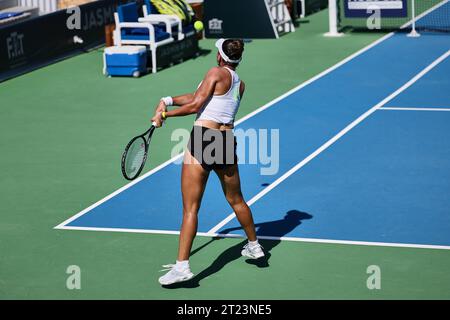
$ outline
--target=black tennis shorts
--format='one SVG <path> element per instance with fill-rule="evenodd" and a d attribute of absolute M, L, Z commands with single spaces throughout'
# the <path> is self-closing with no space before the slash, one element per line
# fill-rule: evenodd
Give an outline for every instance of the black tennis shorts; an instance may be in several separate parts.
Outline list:
<path fill-rule="evenodd" d="M 225 130 L 223 131 L 194 125 L 191 132 L 187 148 L 191 154 L 202 166 L 205 170 L 209 171 L 217 169 L 222 169 L 232 165 L 237 164 L 236 147 L 236 139 L 232 130 Z"/>

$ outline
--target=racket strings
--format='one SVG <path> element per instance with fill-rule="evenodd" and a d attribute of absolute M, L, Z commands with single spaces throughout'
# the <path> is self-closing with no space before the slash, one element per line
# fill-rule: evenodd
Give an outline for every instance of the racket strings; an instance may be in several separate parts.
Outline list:
<path fill-rule="evenodd" d="M 128 150 L 126 157 L 125 166 L 125 170 L 128 177 L 133 178 L 139 171 L 145 159 L 146 151 L 146 142 L 142 139 L 136 139 L 132 144 Z"/>
<path fill-rule="evenodd" d="M 153 123 L 149 130 L 142 135 L 136 137 L 131 140 L 127 146 L 122 156 L 121 166 L 124 177 L 129 180 L 133 180 L 139 175 L 143 168 L 145 164 L 147 157 L 149 143 L 153 133 L 155 129 L 155 125 Z M 144 137 L 148 135 L 147 139 Z"/>

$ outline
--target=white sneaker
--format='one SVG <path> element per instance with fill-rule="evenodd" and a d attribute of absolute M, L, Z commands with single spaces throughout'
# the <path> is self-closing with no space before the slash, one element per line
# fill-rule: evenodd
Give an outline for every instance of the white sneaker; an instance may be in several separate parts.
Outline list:
<path fill-rule="evenodd" d="M 241 250 L 241 255 L 248 258 L 253 259 L 257 259 L 262 257 L 265 255 L 262 249 L 264 248 L 259 244 L 258 244 L 251 246 L 248 242 L 244 247 L 242 251 Z"/>
<path fill-rule="evenodd" d="M 160 277 L 158 282 L 162 285 L 168 285 L 180 282 L 186 281 L 192 278 L 194 275 L 190 270 L 189 268 L 182 270 L 176 270 L 175 268 L 175 264 L 171 264 L 167 265 L 163 265 L 164 268 L 168 268 L 160 271 L 165 271 L 170 270 L 165 275 Z"/>

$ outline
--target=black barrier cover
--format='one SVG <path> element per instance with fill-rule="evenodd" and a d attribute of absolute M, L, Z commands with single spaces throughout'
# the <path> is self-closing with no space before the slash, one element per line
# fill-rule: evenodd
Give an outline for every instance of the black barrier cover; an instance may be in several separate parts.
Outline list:
<path fill-rule="evenodd" d="M 176 41 L 163 46 L 157 48 L 156 53 L 156 59 L 158 67 L 164 67 L 176 62 L 189 59 L 197 55 L 199 51 L 198 40 L 196 34 L 193 34 L 180 41 Z M 150 56 L 151 54 L 149 51 L 148 56 L 148 66 L 152 65 Z"/>
<path fill-rule="evenodd" d="M 268 11 L 264 0 L 204 0 L 204 17 L 203 21 L 205 25 L 205 36 L 208 38 L 276 38 L 276 34 L 271 22 L 271 18 Z"/>
<path fill-rule="evenodd" d="M 80 6 L 81 20 L 80 29 L 69 29 L 66 22 L 74 13 L 63 10 L 41 16 L 12 25 L 0 28 L 0 81 L 12 77 L 29 70 L 49 63 L 57 59 L 83 49 L 88 48 L 104 43 L 104 26 L 114 22 L 114 14 L 117 4 L 117 0 L 101 0 Z M 84 40 L 82 44 L 74 43 L 74 35 Z"/>
<path fill-rule="evenodd" d="M 309 0 L 305 2 L 305 15 L 309 15 L 313 13 L 328 7 L 328 0 Z"/>

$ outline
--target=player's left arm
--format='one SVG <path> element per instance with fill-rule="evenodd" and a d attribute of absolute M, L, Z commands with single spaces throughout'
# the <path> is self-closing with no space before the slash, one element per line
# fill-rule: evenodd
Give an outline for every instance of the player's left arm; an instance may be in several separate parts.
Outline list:
<path fill-rule="evenodd" d="M 245 85 L 244 81 L 241 81 L 239 90 L 240 92 L 240 100 L 242 100 L 245 90 Z"/>

